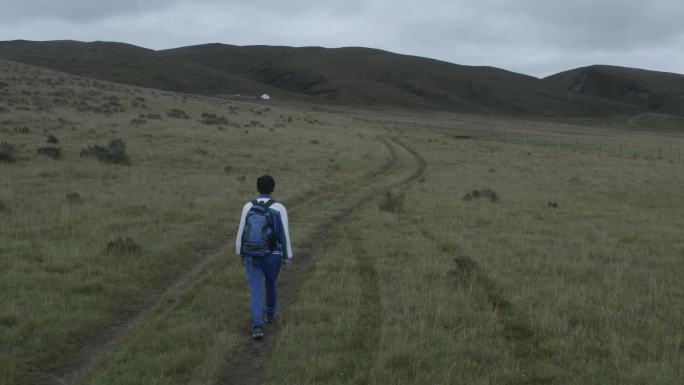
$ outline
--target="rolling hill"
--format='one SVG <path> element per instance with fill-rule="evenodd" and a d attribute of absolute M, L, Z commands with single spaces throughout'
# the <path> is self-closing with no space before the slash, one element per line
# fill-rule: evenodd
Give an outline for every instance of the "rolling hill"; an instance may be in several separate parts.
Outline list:
<path fill-rule="evenodd" d="M 463 66 L 436 60 L 400 54 L 374 49 L 352 47 L 332 49 L 313 47 L 238 46 L 219 44 L 208 44 L 174 49 L 160 52 L 173 57 L 181 57 L 199 64 L 296 93 L 319 96 L 352 104 L 363 103 L 429 107 L 463 112 L 550 115 L 596 115 L 629 113 L 633 109 L 630 105 L 607 100 L 599 103 L 589 98 L 549 90 L 540 79 L 492 67 Z"/>
<path fill-rule="evenodd" d="M 684 115 L 684 75 L 613 66 L 596 65 L 563 72 L 543 79 L 548 87 L 558 92 L 566 91 L 580 95 L 598 97 L 628 103 L 650 112 Z"/>
<path fill-rule="evenodd" d="M 0 43 L 0 58 L 49 68 L 73 74 L 128 84 L 181 92 L 211 95 L 226 95 L 241 94 L 254 96 L 267 92 L 283 99 L 367 106 L 391 106 L 405 108 L 423 108 L 482 114 L 553 116 L 591 116 L 634 115 L 649 113 L 684 115 L 684 76 L 617 67 L 598 66 L 576 69 L 541 79 L 492 67 L 459 65 L 431 59 L 393 53 L 376 49 L 352 47 L 331 49 L 319 47 L 245 46 L 208 44 L 157 51 L 122 43 L 61 41 L 44 42 L 10 41 Z"/>
<path fill-rule="evenodd" d="M 14 41 L 0 42 L 0 58 L 47 68 L 81 76 L 134 85 L 180 92 L 207 94 L 258 94 L 262 92 L 278 93 L 276 89 L 228 73 L 215 70 L 181 58 L 162 55 L 153 50 L 123 43 L 101 42 L 55 41 L 41 42 L 23 41 Z"/>

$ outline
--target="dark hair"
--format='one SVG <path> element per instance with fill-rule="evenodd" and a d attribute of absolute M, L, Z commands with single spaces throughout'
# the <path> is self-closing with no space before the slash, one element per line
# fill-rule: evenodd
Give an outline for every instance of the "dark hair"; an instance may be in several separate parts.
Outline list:
<path fill-rule="evenodd" d="M 257 180 L 257 189 L 260 194 L 271 194 L 274 190 L 275 186 L 275 182 L 274 178 L 269 175 L 262 175 L 264 176 L 260 176 Z"/>

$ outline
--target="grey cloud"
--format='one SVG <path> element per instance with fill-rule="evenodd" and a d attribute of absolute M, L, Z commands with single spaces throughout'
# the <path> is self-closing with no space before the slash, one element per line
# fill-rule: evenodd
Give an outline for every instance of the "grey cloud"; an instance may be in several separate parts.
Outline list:
<path fill-rule="evenodd" d="M 167 8 L 178 2 L 174 0 L 127 0 L 107 1 L 85 0 L 23 0 L 19 1 L 11 0 L 1 0 L 0 5 L 0 20 L 7 22 L 24 22 L 32 20 L 62 20 L 74 22 L 93 22 L 109 17 L 134 14 Z"/>
<path fill-rule="evenodd" d="M 262 44 L 344 46 L 367 46 L 473 65 L 491 65 L 537 75 L 595 63 L 637 66 L 683 72 L 684 24 L 678 19 L 684 12 L 684 2 L 669 0 L 652 0 L 648 2 L 625 0 L 450 0 L 347 0 L 310 0 L 298 1 L 266 0 L 120 0 L 116 2 L 95 0 L 0 0 L 0 38 L 103 40 L 123 41 L 152 48 L 164 48 L 208 42 L 223 42 L 233 44 Z"/>

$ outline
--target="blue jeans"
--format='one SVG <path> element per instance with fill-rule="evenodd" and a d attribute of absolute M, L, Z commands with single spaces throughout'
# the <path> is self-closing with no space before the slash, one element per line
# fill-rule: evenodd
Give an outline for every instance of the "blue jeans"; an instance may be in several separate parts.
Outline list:
<path fill-rule="evenodd" d="M 266 312 L 272 315 L 277 312 L 277 297 L 276 282 L 281 265 L 281 255 L 277 254 L 272 254 L 262 258 L 255 258 L 245 257 L 245 263 L 246 273 L 251 295 L 251 310 L 253 326 L 263 326 L 263 299 L 264 285 L 266 289 Z"/>

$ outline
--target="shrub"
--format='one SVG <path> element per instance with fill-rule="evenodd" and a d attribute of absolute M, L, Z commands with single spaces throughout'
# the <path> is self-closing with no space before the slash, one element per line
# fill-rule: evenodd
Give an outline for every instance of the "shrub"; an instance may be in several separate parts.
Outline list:
<path fill-rule="evenodd" d="M 483 189 L 479 190 L 474 190 L 464 195 L 462 199 L 465 201 L 468 201 L 482 199 L 488 199 L 492 202 L 497 202 L 499 198 L 498 197 L 497 193 L 489 189 Z"/>
<path fill-rule="evenodd" d="M 167 114 L 168 117 L 179 119 L 189 119 L 190 117 L 185 111 L 178 109 L 173 108 L 175 109 L 170 110 Z"/>
<path fill-rule="evenodd" d="M 96 158 L 100 161 L 105 163 L 127 165 L 130 163 L 129 158 L 126 152 L 126 143 L 121 139 L 114 139 L 105 147 L 94 145 L 82 150 L 80 154 L 81 157 L 89 157 L 91 156 Z"/>
<path fill-rule="evenodd" d="M 229 124 L 228 120 L 224 116 L 220 116 L 215 114 L 206 113 L 202 113 L 201 117 L 201 121 L 203 124 L 212 125 L 227 125 Z"/>
<path fill-rule="evenodd" d="M 8 213 L 10 212 L 10 208 L 8 204 L 3 201 L 0 201 L 0 213 Z"/>
<path fill-rule="evenodd" d="M 14 163 L 16 162 L 15 153 L 15 146 L 11 144 L 5 142 L 1 142 L 0 145 L 0 162 L 5 163 Z"/>
<path fill-rule="evenodd" d="M 68 202 L 73 203 L 81 203 L 81 195 L 77 192 L 70 192 L 66 194 L 66 198 Z"/>
<path fill-rule="evenodd" d="M 145 124 L 148 122 L 144 119 L 138 118 L 134 118 L 136 119 L 131 120 L 130 124 L 137 127 L 138 126 L 144 124 Z"/>
<path fill-rule="evenodd" d="M 152 113 L 148 113 L 146 116 L 147 119 L 152 120 L 161 120 L 162 118 L 163 117 L 159 114 Z"/>
<path fill-rule="evenodd" d="M 390 191 L 386 191 L 383 196 L 381 201 L 379 205 L 380 210 L 392 213 L 396 213 L 402 210 L 403 204 L 403 197 L 397 194 Z"/>
<path fill-rule="evenodd" d="M 123 238 L 120 237 L 116 239 L 107 243 L 105 252 L 109 255 L 115 254 L 116 255 L 130 255 L 139 253 L 141 249 L 139 245 L 132 239 L 127 237 Z"/>
<path fill-rule="evenodd" d="M 58 138 L 57 138 L 53 135 L 49 135 L 48 140 L 47 138 L 47 143 L 52 144 L 58 144 L 59 142 Z"/>
<path fill-rule="evenodd" d="M 56 160 L 62 157 L 62 153 L 61 148 L 52 146 L 48 146 L 44 147 L 41 147 L 37 149 L 37 153 L 43 155 L 47 156 L 52 159 Z"/>

